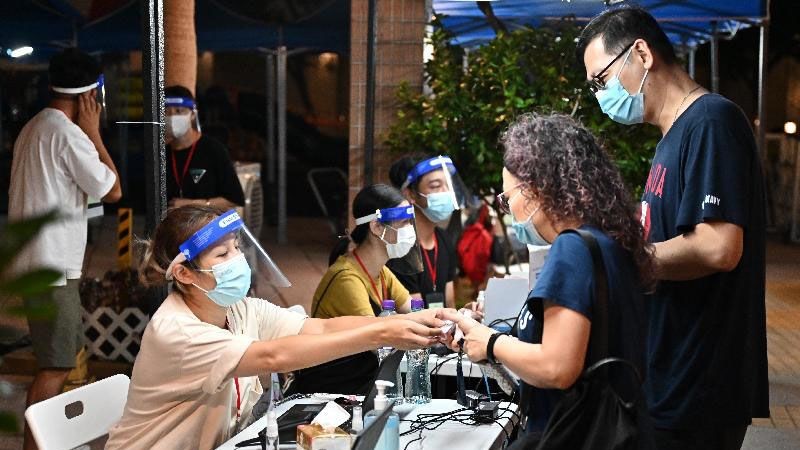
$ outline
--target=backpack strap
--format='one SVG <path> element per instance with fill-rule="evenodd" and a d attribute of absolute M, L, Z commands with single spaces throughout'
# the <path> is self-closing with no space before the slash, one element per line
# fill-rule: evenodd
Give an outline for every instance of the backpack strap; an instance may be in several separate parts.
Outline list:
<path fill-rule="evenodd" d="M 329 280 L 328 283 L 319 298 L 319 300 L 313 310 L 311 317 L 315 318 L 318 311 L 319 307 L 323 300 L 332 283 L 336 277 L 347 269 L 341 269 L 335 273 Z"/>

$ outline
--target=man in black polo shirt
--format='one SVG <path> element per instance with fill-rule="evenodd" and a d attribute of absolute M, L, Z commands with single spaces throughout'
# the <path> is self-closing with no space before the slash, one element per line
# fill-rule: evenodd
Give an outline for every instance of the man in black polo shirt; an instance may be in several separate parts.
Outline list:
<path fill-rule="evenodd" d="M 166 130 L 166 142 L 170 150 L 167 160 L 167 195 L 170 207 L 177 207 L 189 204 L 215 206 L 225 210 L 244 205 L 244 194 L 226 148 L 219 142 L 202 134 L 200 130 L 195 100 L 191 92 L 185 87 L 176 85 L 165 88 Z"/>
<path fill-rule="evenodd" d="M 585 64 L 587 77 L 602 109 L 611 119 L 624 124 L 649 123 L 659 127 L 663 137 L 657 146 L 642 199 L 642 221 L 648 241 L 653 243 L 659 286 L 648 300 L 649 332 L 647 344 L 645 389 L 659 449 L 740 449 L 750 418 L 769 416 L 764 292 L 765 286 L 765 214 L 762 172 L 750 123 L 741 110 L 726 98 L 706 91 L 683 71 L 667 38 L 653 17 L 640 8 L 625 7 L 606 11 L 587 24 L 578 43 L 578 59 Z"/>

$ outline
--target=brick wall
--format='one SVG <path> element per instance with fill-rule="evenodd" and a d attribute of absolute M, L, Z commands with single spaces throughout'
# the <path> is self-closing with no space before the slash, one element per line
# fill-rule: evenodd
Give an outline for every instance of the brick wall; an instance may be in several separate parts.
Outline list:
<path fill-rule="evenodd" d="M 373 183 L 388 182 L 388 169 L 394 159 L 384 144 L 389 127 L 395 121 L 397 104 L 394 93 L 403 80 L 421 91 L 423 78 L 423 41 L 427 19 L 426 15 L 425 0 L 378 0 L 377 5 L 377 22 L 376 27 L 378 36 L 376 57 L 375 122 Z M 364 145 L 367 57 L 368 0 L 351 0 L 351 69 L 349 151 L 349 191 L 350 205 L 354 196 L 364 185 Z"/>

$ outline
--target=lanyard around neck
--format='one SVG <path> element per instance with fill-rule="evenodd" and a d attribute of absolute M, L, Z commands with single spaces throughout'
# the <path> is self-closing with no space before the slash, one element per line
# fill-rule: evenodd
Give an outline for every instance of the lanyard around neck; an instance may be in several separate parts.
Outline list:
<path fill-rule="evenodd" d="M 378 302 L 382 302 L 382 300 L 387 299 L 387 293 L 386 289 L 385 282 L 382 270 L 381 269 L 380 276 L 380 280 L 383 293 L 383 297 L 377 287 L 367 269 L 363 262 L 355 250 L 352 251 L 353 255 L 356 260 L 368 279 L 376 295 Z"/>

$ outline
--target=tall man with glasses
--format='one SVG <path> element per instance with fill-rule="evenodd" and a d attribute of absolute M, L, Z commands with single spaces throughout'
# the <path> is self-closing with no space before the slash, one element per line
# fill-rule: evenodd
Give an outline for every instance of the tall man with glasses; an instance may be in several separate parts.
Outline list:
<path fill-rule="evenodd" d="M 668 39 L 653 17 L 640 8 L 624 7 L 606 11 L 591 21 L 582 32 L 577 48 L 577 57 L 585 66 L 589 87 L 595 94 L 602 110 L 612 119 L 623 124 L 647 123 L 660 127 L 663 137 L 657 146 L 641 203 L 641 219 L 649 242 L 653 243 L 659 285 L 648 300 L 649 326 L 645 388 L 659 449 L 740 449 L 750 418 L 769 416 L 764 293 L 765 275 L 765 205 L 761 168 L 751 125 L 741 110 L 726 98 L 706 91 L 683 70 Z"/>

